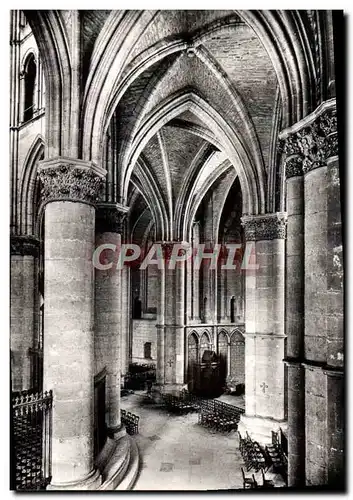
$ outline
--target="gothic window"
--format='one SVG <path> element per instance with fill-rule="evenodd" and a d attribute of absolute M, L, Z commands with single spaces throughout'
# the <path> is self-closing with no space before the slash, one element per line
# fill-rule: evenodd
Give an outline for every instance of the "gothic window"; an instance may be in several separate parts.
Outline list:
<path fill-rule="evenodd" d="M 234 295 L 231 299 L 230 304 L 230 311 L 231 323 L 235 323 L 235 298 Z"/>
<path fill-rule="evenodd" d="M 25 66 L 24 81 L 24 108 L 23 121 L 25 122 L 29 120 L 33 117 L 34 109 L 34 98 L 35 86 L 37 67 L 33 53 L 28 58 Z"/>
<path fill-rule="evenodd" d="M 135 297 L 134 301 L 133 314 L 133 318 L 136 319 L 141 319 L 142 315 L 142 303 L 139 297 Z"/>
<path fill-rule="evenodd" d="M 20 20 L 19 25 L 20 23 L 20 28 L 25 28 L 28 23 L 28 22 L 23 11 L 20 11 Z"/>

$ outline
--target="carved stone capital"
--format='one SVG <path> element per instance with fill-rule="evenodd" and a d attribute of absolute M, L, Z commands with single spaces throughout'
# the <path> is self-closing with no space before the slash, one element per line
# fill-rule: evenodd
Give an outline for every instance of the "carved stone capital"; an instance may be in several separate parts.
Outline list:
<path fill-rule="evenodd" d="M 302 170 L 304 174 L 314 169 L 327 165 L 327 161 L 332 157 L 338 155 L 337 116 L 335 106 L 328 107 L 326 106 L 318 110 L 311 116 L 305 118 L 302 123 L 298 124 L 290 131 L 285 139 L 281 141 L 280 148 L 283 153 L 288 159 L 285 160 L 286 164 L 286 178 L 296 175 L 300 175 L 299 170 L 299 165 L 301 162 Z"/>
<path fill-rule="evenodd" d="M 281 152 L 287 157 L 293 155 L 297 155 L 301 153 L 299 146 L 297 134 L 292 134 L 294 135 L 290 135 L 284 140 L 280 141 L 279 150 Z"/>
<path fill-rule="evenodd" d="M 336 110 L 326 111 L 315 120 L 312 125 L 297 133 L 299 148 L 303 158 L 303 169 L 304 173 L 319 167 L 326 165 L 329 158 L 338 154 L 337 120 L 336 114 Z"/>
<path fill-rule="evenodd" d="M 82 160 L 74 160 L 66 158 L 58 158 L 50 160 L 45 160 L 39 163 L 38 175 L 42 185 L 42 191 L 41 191 L 43 202 L 46 203 L 53 201 L 75 201 L 95 205 L 98 201 L 104 184 L 105 170 L 99 168 L 91 162 L 87 162 Z"/>
<path fill-rule="evenodd" d="M 252 216 L 243 216 L 241 220 L 244 228 L 246 241 L 257 241 L 279 239 L 284 239 L 286 235 L 286 229 L 287 217 L 285 213 L 279 212 L 277 213 Z"/>
<path fill-rule="evenodd" d="M 14 236 L 14 235 L 10 237 L 10 254 L 12 255 L 31 256 L 38 257 L 40 248 L 40 241 L 36 237 L 24 235 L 20 236 Z"/>
<path fill-rule="evenodd" d="M 289 178 L 301 176 L 303 173 L 303 158 L 298 155 L 294 155 L 289 157 L 288 158 L 285 163 L 285 170 L 286 178 L 289 179 Z"/>
<path fill-rule="evenodd" d="M 96 214 L 96 231 L 102 233 L 107 232 L 118 233 L 122 233 L 124 224 L 129 209 L 130 208 L 116 203 L 99 203 L 97 207 Z"/>

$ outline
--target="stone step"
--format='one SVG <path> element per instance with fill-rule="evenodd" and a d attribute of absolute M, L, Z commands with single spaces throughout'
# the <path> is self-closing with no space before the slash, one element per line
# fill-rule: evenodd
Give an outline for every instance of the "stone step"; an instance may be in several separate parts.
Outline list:
<path fill-rule="evenodd" d="M 98 490 L 115 490 L 118 485 L 122 482 L 126 474 L 129 470 L 131 454 L 132 442 L 130 436 L 125 435 L 118 439 L 108 438 L 105 446 L 99 459 L 100 468 L 102 475 L 103 481 Z"/>
<path fill-rule="evenodd" d="M 130 437 L 131 442 L 130 455 L 130 461 L 128 469 L 123 479 L 116 488 L 116 490 L 129 490 L 133 489 L 134 484 L 137 478 L 139 471 L 139 462 L 140 464 L 139 450 L 136 441 Z"/>

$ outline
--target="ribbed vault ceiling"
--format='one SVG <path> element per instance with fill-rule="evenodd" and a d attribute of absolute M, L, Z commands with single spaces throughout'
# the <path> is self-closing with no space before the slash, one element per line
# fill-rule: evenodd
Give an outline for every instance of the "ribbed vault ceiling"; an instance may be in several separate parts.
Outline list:
<path fill-rule="evenodd" d="M 177 50 L 161 58 L 131 81 L 121 96 L 112 119 L 116 125 L 115 150 L 117 158 L 115 175 L 118 180 L 119 192 L 124 193 L 132 179 L 133 172 L 138 168 L 138 177 L 148 176 L 149 188 L 141 177 L 134 187 L 143 191 L 144 199 L 152 206 L 152 197 L 157 198 L 168 220 L 169 237 L 176 233 L 177 210 L 186 210 L 192 199 L 204 189 L 210 189 L 209 176 L 217 177 L 217 168 L 223 176 L 221 166 L 227 158 L 237 171 L 236 150 L 232 159 L 224 146 L 224 134 L 215 132 L 210 119 L 203 119 L 191 109 L 183 109 L 181 113 L 164 122 L 141 147 L 137 157 L 134 153 L 146 136 L 145 131 L 162 103 L 173 102 L 173 97 L 188 92 L 200 97 L 226 124 L 242 146 L 244 155 L 264 173 L 269 171 L 273 121 L 278 84 L 274 68 L 265 49 L 253 30 L 232 11 L 156 11 L 151 13 L 149 22 L 139 37 L 131 43 L 131 49 L 126 56 L 124 75 L 146 55 L 174 40 L 185 40 L 187 50 Z M 82 12 L 84 45 L 89 53 L 108 15 L 108 11 Z M 145 210 L 138 198 L 138 214 Z M 136 224 L 136 208 L 131 220 Z M 155 212 L 151 206 L 150 216 Z M 211 148 L 206 155 L 207 147 Z"/>

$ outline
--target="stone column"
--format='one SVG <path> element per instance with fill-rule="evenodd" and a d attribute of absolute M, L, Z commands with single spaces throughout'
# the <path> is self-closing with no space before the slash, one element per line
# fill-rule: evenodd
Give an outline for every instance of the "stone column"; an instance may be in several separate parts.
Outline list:
<path fill-rule="evenodd" d="M 109 203 L 103 203 L 98 205 L 96 216 L 96 250 L 102 245 L 109 244 L 116 245 L 117 249 L 115 254 L 110 250 L 103 251 L 100 259 L 105 256 L 108 265 L 112 262 L 112 267 L 107 270 L 95 268 L 95 347 L 96 369 L 97 373 L 106 368 L 106 423 L 109 434 L 114 435 L 121 427 L 120 414 L 120 395 L 122 326 L 123 322 L 122 311 L 122 291 L 124 287 L 122 282 L 123 272 L 117 264 L 117 258 L 121 243 L 122 225 L 128 208 L 117 204 Z"/>
<path fill-rule="evenodd" d="M 90 162 L 75 159 L 57 158 L 41 162 L 38 170 L 42 186 L 42 198 L 45 204 L 45 274 L 44 279 L 45 301 L 44 332 L 44 390 L 53 389 L 52 474 L 50 489 L 66 490 L 95 489 L 102 482 L 99 473 L 94 469 L 93 454 L 94 346 L 93 324 L 94 314 L 94 272 L 92 260 L 95 234 L 95 205 L 105 172 Z"/>
<path fill-rule="evenodd" d="M 127 374 L 129 370 L 129 353 L 130 331 L 130 323 L 132 316 L 131 291 L 131 282 L 130 267 L 126 266 L 122 269 L 122 334 L 121 357 L 121 375 L 123 376 Z"/>
<path fill-rule="evenodd" d="M 165 379 L 165 271 L 164 267 L 161 269 L 159 269 L 159 286 L 158 295 L 159 299 L 157 303 L 157 351 L 156 376 L 156 383 L 161 389 L 164 385 Z"/>
<path fill-rule="evenodd" d="M 344 380 L 342 370 L 338 369 L 328 369 L 324 371 L 327 378 L 327 456 L 328 470 L 327 481 L 330 486 L 339 489 L 344 487 L 345 478 L 344 473 L 345 468 L 344 445 L 345 440 L 344 407 Z"/>
<path fill-rule="evenodd" d="M 192 269 L 193 290 L 193 294 L 190 300 L 192 300 L 193 304 L 193 315 L 192 319 L 195 320 L 200 321 L 200 270 L 194 266 L 194 259 L 191 259 L 190 262 Z M 200 222 L 194 222 L 193 227 L 193 237 L 192 248 L 193 254 L 198 251 L 198 246 L 200 242 Z"/>
<path fill-rule="evenodd" d="M 345 404 L 343 371 L 344 367 L 344 319 L 343 314 L 344 308 L 343 285 L 343 260 L 340 191 L 340 182 L 338 158 L 335 154 L 329 158 L 327 162 L 328 186 L 328 221 L 327 244 L 327 266 L 328 270 L 327 283 L 328 292 L 327 331 L 327 368 L 325 372 L 327 379 L 327 446 L 328 484 L 339 488 L 344 486 L 344 413 Z"/>
<path fill-rule="evenodd" d="M 283 212 L 256 216 L 246 216 L 242 218 L 247 244 L 251 244 L 255 250 L 256 260 L 259 269 L 253 270 L 246 269 L 246 303 L 245 364 L 245 413 L 239 427 L 240 432 L 247 430 L 252 437 L 260 442 L 265 443 L 271 441 L 271 430 L 278 430 L 280 426 L 286 431 L 285 384 L 283 359 L 285 346 L 284 323 L 284 245 L 286 216 Z"/>
<path fill-rule="evenodd" d="M 286 262 L 285 310 L 286 314 L 285 322 L 287 339 L 286 362 L 288 373 L 288 486 L 293 487 L 305 486 L 305 399 L 304 370 L 302 363 L 304 356 L 304 183 L 302 165 L 303 161 L 289 135 L 286 141 L 284 149 L 285 155 L 287 227 Z"/>
<path fill-rule="evenodd" d="M 157 382 L 161 385 L 161 392 L 178 393 L 185 385 L 185 277 L 185 262 L 177 262 L 174 269 L 170 268 L 169 263 L 174 244 L 180 244 L 180 242 L 163 242 L 162 245 L 164 268 L 160 270 L 160 302 L 158 306 L 158 313 L 157 338 L 158 344 L 157 348 L 158 356 L 158 378 Z"/>
<path fill-rule="evenodd" d="M 35 348 L 36 332 L 36 326 L 38 326 L 39 306 L 37 299 L 38 289 L 38 270 L 39 240 L 32 236 L 11 236 L 10 246 L 11 262 L 10 291 L 10 335 L 11 357 L 11 386 L 13 391 L 21 391 L 33 388 L 33 368 L 31 360 L 31 350 Z"/>
<path fill-rule="evenodd" d="M 343 270 L 338 157 L 336 106 L 335 98 L 323 103 L 310 115 L 297 124 L 289 131 L 291 152 L 298 156 L 297 166 L 301 165 L 304 176 L 304 267 L 305 271 L 304 286 L 305 315 L 304 320 L 304 348 L 295 335 L 291 335 L 293 342 L 289 345 L 293 354 L 300 357 L 300 349 L 303 350 L 303 365 L 305 369 L 305 480 L 308 485 L 332 484 L 342 480 L 343 474 L 343 321 Z M 295 287 L 291 281 L 288 286 Z M 296 402 L 301 407 L 301 400 Z"/>
<path fill-rule="evenodd" d="M 217 317 L 218 322 L 224 323 L 226 322 L 227 306 L 228 297 L 226 285 L 226 275 L 227 271 L 221 268 L 226 263 L 225 259 L 220 260 L 217 271 L 218 275 L 218 303 L 217 307 L 218 315 L 218 319 Z"/>
<path fill-rule="evenodd" d="M 335 100 L 331 100 L 319 107 L 299 135 L 298 140 L 303 156 L 305 196 L 305 267 L 307 271 L 305 277 L 305 330 L 306 386 L 306 479 L 308 485 L 333 484 L 338 480 L 342 487 L 343 475 L 343 414 L 344 410 L 343 391 L 343 269 L 338 155 L 337 124 Z"/>

